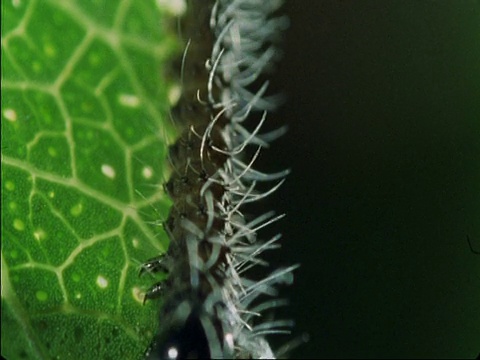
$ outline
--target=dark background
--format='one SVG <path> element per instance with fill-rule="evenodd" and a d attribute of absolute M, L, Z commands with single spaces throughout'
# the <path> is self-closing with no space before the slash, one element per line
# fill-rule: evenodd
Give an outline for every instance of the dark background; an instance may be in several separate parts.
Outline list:
<path fill-rule="evenodd" d="M 290 264 L 300 262 L 294 285 L 281 293 L 292 300 L 287 312 L 296 321 L 295 336 L 308 331 L 312 340 L 294 351 L 293 357 L 476 357 L 480 351 L 480 256 L 470 252 L 467 237 L 480 252 L 480 3 L 473 0 L 289 0 L 284 8 L 292 20 L 285 47 L 286 53 L 275 82 L 287 94 L 288 100 L 278 113 L 270 115 L 271 123 L 289 125 L 289 133 L 263 152 L 257 168 L 276 171 L 290 166 L 292 172 L 284 186 L 263 205 L 288 214 L 273 230 L 283 232 L 282 249 L 271 254 L 273 263 Z"/>

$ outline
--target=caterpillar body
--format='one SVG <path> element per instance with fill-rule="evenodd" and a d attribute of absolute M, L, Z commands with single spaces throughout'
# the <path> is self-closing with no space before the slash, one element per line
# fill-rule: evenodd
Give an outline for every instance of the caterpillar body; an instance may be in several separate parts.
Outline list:
<path fill-rule="evenodd" d="M 260 130 L 270 110 L 276 107 L 276 99 L 265 95 L 269 82 L 263 79 L 279 56 L 278 46 L 282 33 L 288 26 L 288 17 L 275 15 L 284 0 L 189 0 L 181 25 L 182 34 L 186 42 L 181 68 L 182 94 L 171 115 L 182 131 L 177 141 L 169 147 L 169 159 L 173 172 L 164 188 L 174 202 L 164 226 L 170 240 L 170 246 L 166 255 L 154 258 L 143 264 L 142 271 L 164 271 L 170 274 L 165 282 L 156 284 L 147 292 L 146 299 L 153 299 L 162 293 L 165 299 L 161 310 L 160 329 L 146 353 L 147 359 L 216 358 L 275 358 L 274 354 L 266 338 L 269 334 L 287 332 L 292 322 L 276 320 L 262 320 L 261 313 L 285 304 L 276 298 L 275 286 L 281 283 L 291 283 L 293 266 L 276 270 L 261 280 L 250 280 L 246 274 L 253 266 L 267 264 L 259 257 L 264 251 L 278 247 L 279 234 L 266 242 L 257 240 L 257 231 L 281 218 L 270 212 L 249 220 L 241 212 L 245 204 L 259 200 L 273 193 L 283 182 L 288 170 L 268 175 L 252 168 L 261 148 L 284 132 L 283 128 L 261 135 Z M 258 182 L 273 182 L 273 187 L 261 193 L 255 188 Z M 247 149 L 253 147 L 252 155 L 247 159 Z M 261 300 L 261 295 L 271 295 L 267 300 Z"/>

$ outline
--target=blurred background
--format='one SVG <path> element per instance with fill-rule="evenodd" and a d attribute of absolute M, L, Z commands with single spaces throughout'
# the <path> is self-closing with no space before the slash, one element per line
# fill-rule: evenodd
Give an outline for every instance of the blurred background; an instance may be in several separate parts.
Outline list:
<path fill-rule="evenodd" d="M 471 252 L 467 239 L 468 235 L 475 250 L 480 252 L 480 2 L 475 0 L 288 0 L 285 9 L 291 19 L 283 61 L 274 85 L 286 93 L 288 101 L 278 113 L 270 116 L 272 126 L 288 124 L 290 132 L 262 154 L 256 169 L 276 171 L 290 167 L 292 172 L 283 187 L 261 205 L 287 213 L 287 217 L 267 231 L 283 233 L 282 250 L 272 252 L 270 259 L 276 264 L 302 263 L 296 272 L 294 285 L 281 292 L 292 301 L 285 313 L 296 321 L 295 336 L 307 331 L 312 339 L 293 352 L 294 357 L 344 358 L 415 357 L 476 357 L 480 351 L 480 255 Z"/>

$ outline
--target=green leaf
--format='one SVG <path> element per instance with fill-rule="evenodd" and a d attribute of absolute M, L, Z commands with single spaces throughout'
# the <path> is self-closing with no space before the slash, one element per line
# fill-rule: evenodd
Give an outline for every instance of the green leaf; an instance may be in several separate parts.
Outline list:
<path fill-rule="evenodd" d="M 2 2 L 2 248 L 1 256 L 2 284 L 2 356 L 8 359 L 133 359 L 141 357 L 158 325 L 158 302 L 143 303 L 143 294 L 155 280 L 150 276 L 138 277 L 139 264 L 165 251 L 167 238 L 160 224 L 166 217 L 170 203 L 161 188 L 168 171 L 165 163 L 167 138 L 174 136 L 168 115 L 168 93 L 171 88 L 162 75 L 166 63 L 177 50 L 177 42 L 165 30 L 167 15 L 151 0 L 10 0 Z"/>

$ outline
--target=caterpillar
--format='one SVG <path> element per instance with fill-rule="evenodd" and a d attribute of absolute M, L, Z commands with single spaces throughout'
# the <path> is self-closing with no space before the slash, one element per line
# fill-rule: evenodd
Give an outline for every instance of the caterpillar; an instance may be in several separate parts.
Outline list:
<path fill-rule="evenodd" d="M 265 198 L 280 187 L 288 174 L 288 170 L 267 174 L 254 169 L 253 165 L 263 147 L 284 133 L 284 127 L 263 134 L 259 133 L 269 112 L 278 105 L 278 97 L 266 95 L 269 83 L 266 78 L 280 57 L 279 44 L 289 22 L 286 16 L 277 14 L 284 0 L 189 0 L 180 27 L 186 42 L 180 67 L 182 92 L 179 101 L 172 110 L 172 116 L 181 132 L 176 142 L 169 147 L 168 156 L 172 169 L 172 175 L 163 187 L 173 202 L 168 218 L 163 224 L 170 240 L 168 253 L 149 260 L 142 265 L 141 273 L 162 271 L 169 274 L 168 279 L 152 286 L 144 296 L 148 301 L 163 295 L 164 300 L 160 316 L 160 329 L 146 352 L 146 359 L 215 358 L 274 358 L 275 354 L 265 336 L 277 333 L 289 333 L 292 321 L 267 319 L 261 314 L 284 305 L 285 301 L 276 299 L 276 284 L 291 284 L 296 265 L 275 270 L 259 281 L 248 277 L 249 270 L 257 265 L 268 265 L 260 257 L 264 251 L 278 248 L 279 234 L 267 241 L 257 240 L 257 231 L 283 218 L 271 211 L 249 220 L 242 211 L 245 205 Z M 262 191 L 257 190 L 260 182 L 274 183 L 269 189 Z M 263 301 L 263 295 L 271 296 Z"/>

